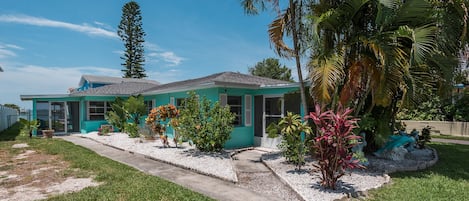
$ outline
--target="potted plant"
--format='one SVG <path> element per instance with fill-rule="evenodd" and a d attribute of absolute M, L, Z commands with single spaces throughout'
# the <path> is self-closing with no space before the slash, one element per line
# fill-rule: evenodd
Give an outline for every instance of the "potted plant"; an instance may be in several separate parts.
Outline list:
<path fill-rule="evenodd" d="M 32 133 L 35 129 L 36 131 L 40 125 L 38 121 L 37 120 L 33 120 L 29 121 L 25 119 L 21 118 L 20 120 L 21 126 L 20 134 L 23 136 L 25 136 L 29 135 L 30 138 L 32 138 Z"/>
<path fill-rule="evenodd" d="M 42 130 L 42 133 L 45 138 L 52 138 L 54 134 L 54 130 L 52 129 L 45 129 L 47 130 Z"/>

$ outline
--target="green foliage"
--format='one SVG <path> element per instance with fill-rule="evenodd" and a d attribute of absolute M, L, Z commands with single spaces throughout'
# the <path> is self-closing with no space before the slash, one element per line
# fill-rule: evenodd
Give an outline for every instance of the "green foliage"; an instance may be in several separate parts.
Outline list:
<path fill-rule="evenodd" d="M 359 160 L 353 160 L 353 153 L 351 152 L 351 148 L 356 145 L 360 136 L 355 135 L 352 131 L 356 126 L 357 120 L 348 115 L 353 111 L 348 108 L 344 110 L 340 107 L 336 113 L 331 110 L 325 112 L 321 112 L 320 106 L 316 104 L 316 108 L 315 112 L 310 112 L 309 118 L 313 121 L 316 126 L 317 132 L 317 136 L 313 145 L 316 151 L 314 154 L 316 159 L 318 160 L 318 165 L 314 165 L 321 171 L 321 185 L 326 188 L 335 189 L 338 179 L 344 175 L 346 169 L 352 168 L 363 167 L 359 164 Z"/>
<path fill-rule="evenodd" d="M 469 91 L 465 91 L 465 93 L 461 96 L 463 97 L 456 98 L 456 101 L 454 105 L 454 109 L 453 110 L 454 114 L 453 116 L 455 121 L 469 121 Z"/>
<path fill-rule="evenodd" d="M 130 137 L 138 137 L 138 126 L 140 122 L 140 118 L 146 113 L 146 106 L 144 102 L 143 96 L 140 95 L 136 96 L 132 96 L 125 101 L 118 97 L 116 99 L 111 105 L 112 111 L 109 111 L 106 115 L 106 120 L 112 125 L 120 130 L 128 133 Z"/>
<path fill-rule="evenodd" d="M 274 138 L 278 137 L 281 129 L 279 125 L 277 123 L 273 122 L 272 122 L 267 126 L 266 131 L 267 129 L 268 138 Z"/>
<path fill-rule="evenodd" d="M 125 111 L 123 107 L 124 100 L 122 98 L 118 97 L 111 103 L 111 106 L 112 110 L 106 113 L 105 117 L 106 121 L 112 125 L 116 128 L 121 131 L 124 131 L 127 120 Z"/>
<path fill-rule="evenodd" d="M 282 137 L 282 142 L 278 145 L 287 161 L 296 165 L 299 170 L 305 162 L 305 157 L 307 149 L 305 140 L 302 140 L 302 133 L 309 136 L 312 132 L 311 126 L 308 126 L 308 122 L 302 122 L 300 115 L 289 112 L 288 111 L 287 115 L 280 120 L 278 125 L 281 129 Z"/>
<path fill-rule="evenodd" d="M 139 129 L 137 124 L 133 123 L 126 123 L 125 126 L 125 131 L 129 136 L 130 138 L 134 138 L 139 137 Z"/>
<path fill-rule="evenodd" d="M 258 62 L 254 67 L 250 67 L 248 70 L 251 75 L 254 75 L 264 77 L 281 80 L 293 82 L 293 79 L 291 73 L 291 69 L 287 68 L 285 65 L 283 66 L 279 63 L 279 59 L 272 58 L 268 58 L 261 61 L 263 62 Z"/>
<path fill-rule="evenodd" d="M 144 36 L 146 35 L 142 27 L 142 19 L 140 7 L 136 1 L 130 1 L 123 6 L 121 19 L 117 32 L 118 35 L 124 43 L 124 47 L 126 48 L 124 55 L 120 57 L 125 61 L 121 64 L 125 69 L 121 70 L 124 72 L 123 78 L 143 78 L 147 77 L 144 67 L 145 58 L 144 57 Z"/>
<path fill-rule="evenodd" d="M 207 152 L 216 151 L 221 151 L 226 141 L 230 139 L 230 135 L 233 128 L 233 122 L 235 117 L 233 113 L 231 113 L 229 107 L 221 107 L 219 103 L 215 102 L 212 107 L 211 102 L 206 97 L 202 97 L 200 101 L 197 95 L 194 91 L 188 93 L 189 97 L 184 100 L 184 108 L 180 110 L 180 114 L 178 118 L 179 124 L 178 131 L 183 139 L 189 139 L 199 150 Z"/>
<path fill-rule="evenodd" d="M 396 119 L 407 120 L 415 120 L 438 121 L 442 121 L 446 120 L 446 116 L 444 112 L 445 103 L 441 99 L 438 95 L 434 95 L 429 100 L 422 102 L 419 104 L 414 108 L 408 108 L 404 107 L 397 113 L 396 118 Z"/>
<path fill-rule="evenodd" d="M 430 136 L 431 131 L 431 127 L 427 125 L 427 126 L 422 129 L 421 134 L 417 142 L 418 147 L 421 149 L 425 148 L 425 145 L 431 141 L 431 134 Z"/>
<path fill-rule="evenodd" d="M 146 114 L 146 106 L 144 102 L 144 98 L 141 94 L 137 96 L 132 96 L 127 99 L 127 100 L 123 102 L 123 108 L 125 112 L 126 116 L 127 119 L 131 121 L 135 124 L 139 124 L 140 122 L 141 117 Z"/>
<path fill-rule="evenodd" d="M 19 112 L 20 112 L 20 107 L 18 105 L 14 104 L 3 104 L 3 106 L 15 109 Z"/>
<path fill-rule="evenodd" d="M 34 130 L 37 130 L 40 125 L 41 124 L 37 121 L 39 120 L 33 120 L 29 121 L 25 119 L 21 118 L 20 117 L 20 121 L 19 119 L 21 125 L 20 134 L 22 136 L 27 136 L 31 137 Z"/>

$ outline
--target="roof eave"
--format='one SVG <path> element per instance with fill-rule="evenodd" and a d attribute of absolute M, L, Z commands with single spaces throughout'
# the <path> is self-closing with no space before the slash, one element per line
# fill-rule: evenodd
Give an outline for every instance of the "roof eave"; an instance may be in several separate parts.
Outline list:
<path fill-rule="evenodd" d="M 66 98 L 71 96 L 68 94 L 46 94 L 44 95 L 20 95 L 20 99 L 23 101 L 34 100 L 32 99 L 43 98 Z"/>

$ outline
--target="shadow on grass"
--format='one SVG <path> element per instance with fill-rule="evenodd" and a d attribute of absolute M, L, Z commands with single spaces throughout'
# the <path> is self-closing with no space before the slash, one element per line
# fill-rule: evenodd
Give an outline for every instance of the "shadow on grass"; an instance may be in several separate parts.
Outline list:
<path fill-rule="evenodd" d="M 422 171 L 412 172 L 403 172 L 391 174 L 391 177 L 395 178 L 399 178 L 414 177 L 421 178 L 428 177 L 429 174 L 434 174 L 441 175 L 454 180 L 464 180 L 469 181 L 469 158 L 467 157 L 469 154 L 469 145 L 465 145 L 442 143 L 431 143 L 430 146 L 436 149 L 438 153 L 439 161 L 433 166 L 427 169 Z"/>
<path fill-rule="evenodd" d="M 19 137 L 21 124 L 18 122 L 14 124 L 9 128 L 1 132 L 0 133 L 0 141 L 14 141 Z"/>

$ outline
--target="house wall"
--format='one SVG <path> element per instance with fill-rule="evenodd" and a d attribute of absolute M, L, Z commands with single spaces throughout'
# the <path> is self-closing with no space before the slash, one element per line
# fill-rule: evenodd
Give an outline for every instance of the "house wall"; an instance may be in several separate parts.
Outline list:
<path fill-rule="evenodd" d="M 236 126 L 231 134 L 231 139 L 225 144 L 225 148 L 229 149 L 236 148 L 254 146 L 254 96 L 258 95 L 271 96 L 282 96 L 286 93 L 297 91 L 298 87 L 280 88 L 248 89 L 240 88 L 218 87 L 210 88 L 195 90 L 197 94 L 207 97 L 210 101 L 214 102 L 219 101 L 219 94 L 225 94 L 228 96 L 242 96 L 242 125 Z M 87 101 L 113 101 L 116 97 L 100 96 L 91 96 L 87 97 L 70 97 L 47 99 L 33 99 L 33 119 L 37 119 L 36 106 L 37 101 L 79 101 L 80 107 L 80 127 L 81 133 L 85 134 L 92 131 L 97 131 L 102 124 L 108 124 L 105 120 L 95 121 L 91 121 L 87 120 Z M 154 106 L 164 105 L 169 103 L 173 96 L 175 105 L 178 98 L 187 98 L 187 91 L 179 91 L 181 92 L 176 92 L 145 96 L 144 100 L 154 100 Z M 251 95 L 251 118 L 252 122 L 251 125 L 245 126 L 245 95 Z M 173 128 L 168 128 L 166 132 L 168 136 L 173 137 Z"/>
<path fill-rule="evenodd" d="M 228 96 L 242 96 L 242 124 L 238 126 L 235 126 L 231 134 L 231 138 L 227 142 L 224 147 L 228 149 L 236 148 L 253 146 L 254 144 L 254 101 L 254 95 L 270 95 L 268 96 L 276 95 L 281 96 L 285 93 L 293 92 L 299 89 L 295 87 L 288 88 L 284 88 L 254 89 L 232 88 L 226 87 L 218 87 L 214 88 L 210 88 L 206 89 L 195 90 L 197 94 L 207 97 L 210 101 L 214 102 L 219 101 L 219 94 L 225 94 Z M 179 98 L 187 98 L 187 91 L 182 91 L 180 92 L 168 93 L 155 95 L 150 97 L 150 99 L 154 99 L 156 102 L 155 106 L 164 105 L 170 103 L 171 97 L 174 97 L 174 102 Z M 251 118 L 252 122 L 251 125 L 245 126 L 245 95 L 251 95 Z M 173 137 L 173 129 L 169 127 L 166 131 L 167 136 Z"/>
<path fill-rule="evenodd" d="M 69 102 L 71 101 L 80 102 L 81 111 L 80 112 L 80 122 L 82 122 L 84 113 L 83 112 L 83 108 L 81 103 L 83 102 L 82 99 L 82 97 L 65 97 L 61 98 L 38 98 L 32 99 L 33 104 L 32 115 L 32 119 L 37 119 L 37 102 L 39 101 L 58 102 Z M 33 135 L 37 135 L 37 131 L 33 131 Z M 81 124 L 80 126 L 82 128 L 83 128 Z"/>

